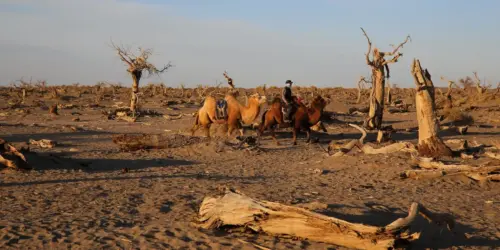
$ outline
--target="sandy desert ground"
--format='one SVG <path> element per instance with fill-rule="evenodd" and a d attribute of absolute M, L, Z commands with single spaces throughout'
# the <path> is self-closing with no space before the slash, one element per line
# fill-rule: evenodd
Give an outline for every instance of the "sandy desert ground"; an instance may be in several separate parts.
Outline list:
<path fill-rule="evenodd" d="M 292 145 L 290 131 L 283 129 L 277 134 L 282 146 L 276 146 L 268 134 L 263 137 L 261 148 L 255 149 L 220 148 L 224 135 L 223 126 L 212 126 L 216 136 L 210 143 L 202 137 L 202 129 L 193 138 L 189 134 L 200 99 L 196 90 L 143 88 L 140 103 L 143 109 L 154 110 L 162 114 L 139 117 L 135 123 L 111 118 L 102 113 L 128 104 L 129 88 L 71 86 L 58 88 L 55 96 L 50 89 L 44 92 L 31 90 L 22 104 L 20 90 L 16 88 L 1 88 L 0 138 L 17 145 L 33 140 L 48 139 L 58 142 L 54 148 L 47 148 L 31 145 L 25 156 L 34 169 L 30 171 L 3 171 L 0 175 L 0 247 L 4 249 L 256 249 L 262 247 L 273 249 L 345 249 L 333 245 L 301 239 L 290 239 L 259 234 L 239 233 L 198 229 L 195 225 L 200 204 L 205 196 L 217 194 L 222 187 L 232 187 L 251 197 L 291 205 L 299 205 L 315 201 L 327 205 L 316 212 L 354 222 L 382 226 L 405 214 L 413 200 L 436 212 L 453 214 L 457 223 L 454 234 L 420 218 L 411 230 L 423 232 L 420 240 L 413 244 L 414 249 L 500 249 L 500 182 L 479 183 L 469 178 L 451 177 L 418 180 L 401 178 L 399 173 L 412 168 L 410 154 L 403 152 L 378 155 L 366 155 L 355 150 L 342 157 L 331 157 L 323 151 L 332 141 L 340 143 L 360 137 L 359 132 L 346 124 L 363 122 L 363 114 L 352 114 L 352 107 L 367 107 L 367 93 L 361 104 L 355 104 L 357 89 L 329 89 L 303 88 L 296 90 L 304 95 L 320 94 L 330 100 L 327 108 L 329 120 L 324 122 L 328 132 L 317 132 L 312 135 L 320 140 L 316 143 L 306 144 L 302 133 L 297 146 Z M 466 135 L 441 131 L 442 140 L 463 139 L 476 144 L 490 144 L 500 139 L 500 95 L 491 89 L 488 98 L 478 98 L 473 90 L 454 89 L 455 112 L 468 114 L 473 118 Z M 384 125 L 391 125 L 395 129 L 394 140 L 416 143 L 418 132 L 407 129 L 417 127 L 412 89 L 394 89 L 393 99 L 410 105 L 408 112 L 384 113 Z M 121 151 L 111 138 L 115 135 L 124 134 L 157 134 L 172 135 L 169 148 L 132 151 Z M 465 160 L 455 158 L 450 161 L 472 164 L 500 164 L 500 160 L 483 157 Z M 57 116 L 50 115 L 46 108 L 56 103 L 60 104 Z M 366 141 L 373 142 L 376 134 L 370 133 Z M 270 100 L 274 89 L 269 88 L 267 93 Z M 263 89 L 246 89 L 249 94 Z M 248 129 L 246 135 L 254 135 L 255 131 Z M 453 149 L 461 146 L 450 144 Z"/>

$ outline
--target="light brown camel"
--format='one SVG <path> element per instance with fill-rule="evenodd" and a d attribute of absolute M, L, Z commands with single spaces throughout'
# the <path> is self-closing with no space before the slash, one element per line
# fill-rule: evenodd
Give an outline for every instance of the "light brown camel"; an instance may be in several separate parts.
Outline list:
<path fill-rule="evenodd" d="M 306 131 L 307 135 L 307 143 L 310 142 L 311 127 L 318 123 L 323 113 L 323 111 L 327 103 L 321 96 L 317 96 L 312 102 L 309 108 L 301 103 L 297 103 L 297 100 L 294 96 L 294 101 L 297 105 L 297 109 L 294 115 L 293 119 L 290 123 L 286 123 L 283 121 L 282 102 L 280 98 L 275 98 L 272 103 L 271 108 L 262 115 L 262 120 L 258 132 L 258 142 L 260 142 L 260 137 L 266 129 L 271 129 L 272 138 L 278 146 L 279 144 L 275 135 L 274 126 L 277 125 L 281 128 L 288 127 L 293 127 L 293 144 L 297 146 L 296 138 L 301 129 Z"/>
<path fill-rule="evenodd" d="M 210 138 L 210 127 L 212 123 L 224 124 L 228 124 L 228 131 L 227 136 L 230 136 L 235 128 L 239 129 L 242 137 L 244 133 L 241 123 L 249 126 L 254 121 L 260 112 L 261 105 L 265 103 L 267 97 L 256 94 L 249 96 L 246 106 L 242 105 L 233 95 L 229 94 L 225 96 L 225 100 L 227 103 L 227 120 L 216 120 L 216 100 L 214 97 L 210 96 L 206 98 L 203 105 L 199 110 L 195 117 L 195 122 L 191 130 L 193 135 L 200 126 L 204 127 L 207 138 Z"/>

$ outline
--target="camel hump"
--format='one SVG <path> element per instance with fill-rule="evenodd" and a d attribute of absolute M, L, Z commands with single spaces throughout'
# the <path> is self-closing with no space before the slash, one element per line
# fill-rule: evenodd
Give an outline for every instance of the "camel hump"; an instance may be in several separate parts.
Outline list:
<path fill-rule="evenodd" d="M 216 110 L 215 115 L 216 120 L 227 120 L 228 116 L 228 112 L 227 109 L 228 105 L 226 100 L 224 99 L 220 99 L 216 101 L 216 107 L 215 105 Z"/>

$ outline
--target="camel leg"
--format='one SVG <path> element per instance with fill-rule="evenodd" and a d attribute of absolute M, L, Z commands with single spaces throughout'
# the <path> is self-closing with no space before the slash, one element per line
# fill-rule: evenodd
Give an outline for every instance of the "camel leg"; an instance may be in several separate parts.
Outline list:
<path fill-rule="evenodd" d="M 297 145 L 297 138 L 298 134 L 300 131 L 301 125 L 301 121 L 297 121 L 296 120 L 295 125 L 293 128 L 293 145 Z"/>
<path fill-rule="evenodd" d="M 297 145 L 297 134 L 298 134 L 300 129 L 296 128 L 294 128 L 292 132 L 293 134 L 293 145 Z"/>
<path fill-rule="evenodd" d="M 204 125 L 205 134 L 208 139 L 211 139 L 210 133 L 210 129 L 211 125 L 210 123 L 206 125 Z"/>
<path fill-rule="evenodd" d="M 237 125 L 241 136 L 242 138 L 244 135 L 244 129 L 241 123 L 238 121 Z"/>
<path fill-rule="evenodd" d="M 311 131 L 310 127 L 306 127 L 305 130 L 306 130 L 307 138 L 306 143 L 310 143 L 311 139 Z"/>
<path fill-rule="evenodd" d="M 234 122 L 228 121 L 228 130 L 227 135 L 228 139 L 230 137 L 232 133 L 235 128 L 234 124 L 232 123 Z"/>
<path fill-rule="evenodd" d="M 276 137 L 275 129 L 273 126 L 271 129 L 271 134 L 272 138 L 274 141 L 276 145 L 277 146 L 281 145 L 280 144 Z"/>
<path fill-rule="evenodd" d="M 194 136 L 195 132 L 198 130 L 199 126 L 198 124 L 194 124 L 191 130 L 192 133 L 191 136 Z"/>

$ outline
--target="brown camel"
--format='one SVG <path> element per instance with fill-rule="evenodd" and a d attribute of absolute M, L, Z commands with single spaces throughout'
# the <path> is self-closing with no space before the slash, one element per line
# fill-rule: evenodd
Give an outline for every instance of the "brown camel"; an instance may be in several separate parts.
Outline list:
<path fill-rule="evenodd" d="M 207 137 L 210 138 L 210 127 L 212 123 L 227 124 L 228 126 L 228 131 L 227 136 L 230 136 L 235 128 L 239 129 L 242 137 L 244 133 L 241 123 L 249 126 L 253 122 L 260 112 L 260 108 L 267 98 L 256 93 L 252 95 L 248 98 L 246 106 L 242 105 L 233 95 L 229 94 L 225 96 L 225 100 L 227 103 L 227 120 L 216 120 L 216 100 L 214 97 L 210 96 L 206 98 L 203 105 L 199 110 L 195 117 L 195 122 L 192 128 L 192 136 L 195 132 L 200 126 L 203 126 Z"/>
<path fill-rule="evenodd" d="M 286 124 L 283 120 L 282 106 L 283 106 L 281 99 L 275 98 L 271 104 L 271 108 L 262 115 L 262 120 L 258 132 L 258 141 L 260 141 L 260 137 L 266 129 L 270 129 L 273 140 L 279 145 L 279 143 L 276 138 L 275 131 L 275 125 L 277 125 L 281 128 L 293 126 L 293 144 L 297 146 L 296 138 L 301 129 L 306 131 L 307 135 L 307 144 L 310 140 L 311 131 L 310 127 L 318 123 L 322 115 L 324 109 L 327 103 L 321 96 L 317 96 L 311 104 L 309 108 L 301 103 L 297 103 L 295 96 L 294 101 L 297 106 L 297 109 L 291 122 Z"/>

